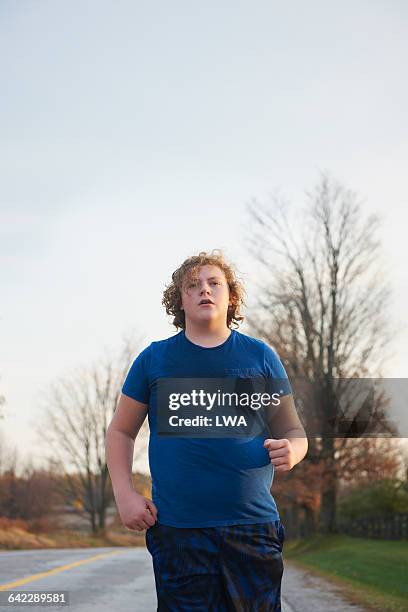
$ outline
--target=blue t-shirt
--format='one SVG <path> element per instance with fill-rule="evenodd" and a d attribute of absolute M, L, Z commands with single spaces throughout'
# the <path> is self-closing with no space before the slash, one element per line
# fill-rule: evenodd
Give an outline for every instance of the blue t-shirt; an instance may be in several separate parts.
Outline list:
<path fill-rule="evenodd" d="M 253 438 L 197 438 L 165 437 L 157 434 L 157 392 L 158 380 L 162 378 L 188 378 L 265 377 L 269 379 L 285 379 L 287 385 L 281 396 L 292 392 L 284 368 L 277 354 L 264 342 L 234 330 L 223 344 L 213 347 L 202 347 L 190 341 L 183 330 L 172 337 L 152 343 L 140 353 L 131 366 L 122 388 L 123 394 L 148 405 L 148 417 L 150 430 L 149 451 L 149 463 L 152 480 L 152 498 L 158 510 L 158 522 L 172 527 L 207 527 L 268 522 L 279 519 L 278 509 L 270 490 L 273 480 L 274 470 L 267 451 L 263 446 L 264 440 L 271 436 L 267 430 Z"/>

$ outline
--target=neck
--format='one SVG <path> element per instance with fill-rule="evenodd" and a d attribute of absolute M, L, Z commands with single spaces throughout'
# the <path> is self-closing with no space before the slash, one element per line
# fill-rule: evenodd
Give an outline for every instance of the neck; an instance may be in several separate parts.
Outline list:
<path fill-rule="evenodd" d="M 208 348 L 222 344 L 231 334 L 231 330 L 227 327 L 226 323 L 223 325 L 201 325 L 189 320 L 186 320 L 185 334 L 188 339 L 194 343 Z"/>

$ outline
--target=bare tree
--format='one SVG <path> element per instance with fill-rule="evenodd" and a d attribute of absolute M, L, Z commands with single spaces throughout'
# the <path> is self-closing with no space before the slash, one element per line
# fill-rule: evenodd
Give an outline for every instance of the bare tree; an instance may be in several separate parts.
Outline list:
<path fill-rule="evenodd" d="M 264 206 L 254 199 L 248 206 L 250 218 L 249 249 L 259 266 L 257 288 L 258 299 L 248 317 L 250 328 L 277 350 L 291 378 L 302 377 L 319 382 L 322 393 L 319 408 L 323 421 L 337 423 L 341 416 L 336 398 L 336 380 L 357 378 L 380 377 L 392 334 L 387 311 L 391 290 L 381 269 L 380 242 L 377 237 L 379 219 L 374 215 L 364 217 L 358 196 L 329 177 L 328 173 L 323 173 L 313 191 L 307 194 L 307 205 L 293 221 L 288 203 L 278 196 L 273 197 L 271 206 Z M 356 444 L 356 440 L 323 435 L 310 439 L 307 460 L 321 466 L 321 492 L 320 527 L 323 532 L 336 531 L 336 495 L 337 479 L 343 456 Z M 370 407 L 379 423 L 384 417 L 384 401 L 380 400 Z"/>
<path fill-rule="evenodd" d="M 104 530 L 106 525 L 106 511 L 113 502 L 113 494 L 108 470 L 105 459 L 105 448 L 104 443 L 107 429 L 119 399 L 122 384 L 135 352 L 136 342 L 126 341 L 118 359 L 107 358 L 100 364 L 91 368 L 77 371 L 71 376 L 57 380 L 44 395 L 45 422 L 38 431 L 45 444 L 50 445 L 53 451 L 53 459 L 59 466 L 65 477 L 61 480 L 66 488 L 67 497 L 72 499 L 78 512 L 89 519 L 92 532 Z M 139 439 L 145 440 L 147 422 Z"/>
<path fill-rule="evenodd" d="M 30 522 L 30 527 L 37 528 L 41 525 L 50 525 L 49 520 L 52 516 L 57 499 L 54 483 L 55 479 L 54 474 L 45 468 L 36 469 L 28 459 L 21 475 L 17 474 L 13 466 L 0 475 L 0 515 L 12 519 L 22 519 Z"/>
<path fill-rule="evenodd" d="M 2 419 L 4 418 L 3 409 L 4 404 L 5 406 L 6 400 L 5 396 L 0 393 L 0 419 Z"/>
<path fill-rule="evenodd" d="M 7 444 L 5 438 L 4 433 L 1 429 L 0 432 L 0 476 L 5 472 L 8 467 L 10 454 L 10 451 Z"/>

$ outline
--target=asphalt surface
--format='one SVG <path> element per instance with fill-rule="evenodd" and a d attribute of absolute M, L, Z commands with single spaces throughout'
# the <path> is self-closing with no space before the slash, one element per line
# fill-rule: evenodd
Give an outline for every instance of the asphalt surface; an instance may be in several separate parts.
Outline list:
<path fill-rule="evenodd" d="M 119 612 L 123 611 L 142 612 L 154 612 L 157 608 L 154 579 L 150 554 L 146 548 L 53 549 L 12 551 L 0 551 L 0 601 L 7 595 L 2 591 L 30 591 L 55 592 L 64 591 L 68 593 L 69 606 L 59 606 L 51 605 L 33 606 L 25 604 L 0 605 L 0 610 L 20 612 L 29 608 L 36 610 L 60 611 L 66 609 L 70 612 Z M 350 611 L 363 612 L 364 608 L 346 603 L 338 589 L 325 580 L 316 577 L 285 562 L 282 586 L 282 612 L 346 612 Z"/>

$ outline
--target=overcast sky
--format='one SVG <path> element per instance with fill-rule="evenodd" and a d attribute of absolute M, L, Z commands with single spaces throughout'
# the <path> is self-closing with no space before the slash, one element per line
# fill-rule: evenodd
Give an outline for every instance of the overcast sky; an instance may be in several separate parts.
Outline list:
<path fill-rule="evenodd" d="M 187 255 L 221 247 L 247 280 L 257 275 L 244 244 L 248 219 L 244 207 L 253 196 L 265 201 L 276 188 L 295 203 L 304 201 L 304 191 L 313 187 L 323 169 L 363 197 L 365 212 L 381 214 L 385 264 L 394 290 L 391 317 L 401 328 L 386 375 L 407 377 L 408 340 L 406 306 L 408 299 L 406 259 L 408 129 L 406 117 L 408 87 L 405 75 L 408 56 L 408 5 L 401 0 L 261 2 L 224 1 L 184 2 L 92 1 L 3 1 L 0 5 L 0 63 L 2 76 L 0 158 L 0 251 L 1 255 L 0 352 L 0 391 L 8 398 L 0 428 L 9 445 L 34 458 L 41 456 L 32 427 L 40 418 L 38 394 L 56 378 L 97 359 L 106 348 L 116 350 L 124 333 L 134 329 L 147 343 L 174 333 L 161 304 L 161 294 L 173 271 Z"/>

